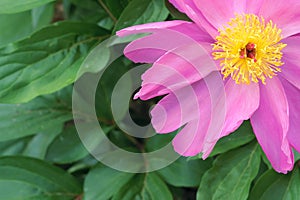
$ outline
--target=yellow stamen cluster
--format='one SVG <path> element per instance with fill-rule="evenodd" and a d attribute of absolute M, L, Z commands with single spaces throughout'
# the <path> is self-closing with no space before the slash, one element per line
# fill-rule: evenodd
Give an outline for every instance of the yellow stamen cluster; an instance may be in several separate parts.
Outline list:
<path fill-rule="evenodd" d="M 276 73 L 282 71 L 279 67 L 285 64 L 281 61 L 282 55 L 281 51 L 287 44 L 279 43 L 281 39 L 281 29 L 277 28 L 275 24 L 270 20 L 267 24 L 263 17 L 259 17 L 253 14 L 246 14 L 244 15 L 236 15 L 224 28 L 219 30 L 220 35 L 216 37 L 216 42 L 213 46 L 213 56 L 215 60 L 220 60 L 221 72 L 224 76 L 224 79 L 230 76 L 238 84 L 242 83 L 249 84 L 253 82 L 257 83 L 260 79 L 264 85 L 267 77 L 272 78 Z"/>

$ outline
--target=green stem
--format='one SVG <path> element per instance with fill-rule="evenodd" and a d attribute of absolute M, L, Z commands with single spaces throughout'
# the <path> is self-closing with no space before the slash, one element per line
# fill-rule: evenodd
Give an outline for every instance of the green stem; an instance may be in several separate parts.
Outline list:
<path fill-rule="evenodd" d="M 115 24 L 117 21 L 117 20 L 111 12 L 103 2 L 103 0 L 98 0 L 99 3 L 107 13 L 114 22 Z"/>
<path fill-rule="evenodd" d="M 142 152 L 144 152 L 144 146 L 133 137 L 124 132 L 123 131 L 124 136 L 131 142 Z"/>

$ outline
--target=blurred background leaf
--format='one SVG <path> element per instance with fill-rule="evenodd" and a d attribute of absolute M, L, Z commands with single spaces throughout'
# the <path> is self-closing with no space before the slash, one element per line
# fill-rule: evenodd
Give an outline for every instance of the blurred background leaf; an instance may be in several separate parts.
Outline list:
<path fill-rule="evenodd" d="M 47 3 L 55 1 L 56 0 L 13 0 L 15 1 L 7 0 L 1 0 L 0 3 L 0 14 L 5 14 L 16 13 L 32 9 L 38 7 Z"/>
<path fill-rule="evenodd" d="M 146 101 L 136 100 L 118 99 L 126 104 L 117 105 L 120 111 L 116 119 L 112 114 L 111 101 L 115 85 L 125 73 L 137 66 L 122 56 L 110 64 L 111 59 L 122 54 L 121 50 L 127 43 L 144 35 L 138 35 L 125 38 L 112 37 L 117 30 L 134 25 L 160 21 L 177 19 L 191 21 L 166 0 L 17 0 L 13 1 L 3 0 L 0 3 L 0 102 L 9 104 L 0 104 L 0 200 L 53 200 L 71 200 L 145 199 L 150 200 L 173 199 L 177 200 L 214 199 L 231 200 L 256 199 L 271 200 L 292 199 L 298 200 L 300 180 L 299 169 L 299 153 L 295 152 L 295 169 L 286 175 L 274 172 L 268 160 L 257 143 L 249 121 L 245 121 L 235 132 L 219 140 L 208 159 L 202 160 L 200 155 L 188 158 L 181 157 L 170 165 L 155 172 L 136 174 L 121 172 L 103 165 L 86 150 L 76 130 L 72 113 L 72 87 L 74 82 L 84 74 L 92 76 L 105 69 L 102 79 L 98 84 L 95 97 L 97 117 L 105 135 L 111 142 L 123 150 L 135 153 L 139 152 L 155 152 L 171 142 L 179 130 L 169 134 L 158 135 L 148 138 L 135 138 L 125 132 L 119 122 L 127 112 L 136 124 L 143 126 L 150 124 L 149 110 L 158 102 L 159 98 Z M 144 167 L 145 163 L 138 163 L 126 158 L 115 157 L 109 146 L 105 159 L 123 163 L 131 163 L 137 168 Z M 92 149 L 101 144 L 102 138 L 88 136 L 86 131 L 85 136 Z M 89 104 L 88 100 L 83 98 L 89 86 L 75 92 L 73 96 L 82 98 L 80 103 Z M 89 127 L 83 112 L 74 110 L 78 121 Z M 121 82 L 124 88 L 138 89 L 133 87 L 135 79 L 129 78 Z M 126 91 L 118 90 L 119 95 L 134 95 Z M 85 65 L 82 70 L 78 71 L 81 65 Z M 146 131 L 138 134 L 146 135 Z M 103 43 L 106 38 L 111 38 Z"/>

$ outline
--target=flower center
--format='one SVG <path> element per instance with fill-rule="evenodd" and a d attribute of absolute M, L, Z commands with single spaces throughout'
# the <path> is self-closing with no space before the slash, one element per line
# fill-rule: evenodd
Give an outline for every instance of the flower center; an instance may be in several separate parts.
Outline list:
<path fill-rule="evenodd" d="M 216 37 L 216 42 L 213 46 L 213 56 L 215 60 L 220 60 L 220 64 L 222 68 L 221 71 L 225 79 L 230 75 L 237 84 L 243 83 L 248 84 L 261 80 L 264 84 L 267 77 L 271 78 L 276 75 L 276 73 L 282 71 L 279 67 L 285 64 L 281 61 L 282 55 L 281 51 L 287 44 L 280 43 L 281 37 L 281 30 L 274 25 L 272 21 L 265 23 L 264 17 L 259 17 L 253 14 L 247 14 L 245 15 L 236 15 L 224 28 L 219 30 L 220 35 Z"/>

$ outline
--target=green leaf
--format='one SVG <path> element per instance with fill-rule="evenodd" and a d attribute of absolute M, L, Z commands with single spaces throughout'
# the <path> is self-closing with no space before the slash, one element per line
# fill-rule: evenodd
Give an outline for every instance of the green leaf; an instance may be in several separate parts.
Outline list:
<path fill-rule="evenodd" d="M 95 43 L 105 38 L 106 31 L 93 24 L 89 24 L 76 22 L 61 22 L 44 28 L 32 35 L 31 37 L 19 42 L 10 45 L 5 48 L 0 50 L 0 69 L 1 73 L 0 78 L 0 102 L 5 103 L 16 103 L 25 102 L 30 100 L 37 96 L 44 94 L 52 93 L 74 82 L 77 77 L 77 72 L 86 55 Z"/>
<path fill-rule="evenodd" d="M 147 138 L 146 147 L 146 148 L 149 152 L 157 150 L 164 147 L 165 146 L 172 142 L 173 139 L 178 132 L 179 131 L 174 131 L 174 132 L 166 134 L 157 134 L 150 138 Z"/>
<path fill-rule="evenodd" d="M 86 1 L 78 0 L 69 0 L 70 2 L 71 3 L 75 5 L 77 7 L 84 8 L 90 10 L 99 10 L 97 9 L 101 8 L 99 4 L 98 5 L 97 0 L 84 0 Z"/>
<path fill-rule="evenodd" d="M 118 145 L 118 147 L 122 149 L 126 149 L 128 151 L 139 152 L 137 148 L 136 149 L 136 144 L 134 143 L 135 139 L 131 140 L 128 138 L 131 138 L 127 136 L 125 132 L 122 131 L 117 129 L 113 129 L 108 133 L 108 137 L 111 142 Z"/>
<path fill-rule="evenodd" d="M 212 152 L 209 156 L 210 157 L 226 152 L 230 150 L 238 147 L 248 143 L 254 139 L 255 137 L 251 125 L 249 121 L 245 121 L 236 131 L 225 137 L 220 139 L 217 143 Z"/>
<path fill-rule="evenodd" d="M 61 133 L 63 126 L 63 124 L 53 127 L 49 130 L 47 130 L 34 136 L 28 143 L 26 147 L 23 152 L 23 155 L 37 158 L 42 159 L 44 159 L 46 155 L 47 150 L 52 141 L 56 138 L 55 137 Z"/>
<path fill-rule="evenodd" d="M 300 177 L 299 168 L 294 168 L 296 169 L 292 172 L 286 175 L 280 174 L 271 169 L 264 173 L 257 182 L 250 193 L 249 200 L 272 200 L 276 199 L 289 200 L 298 200 L 300 195 L 299 184 L 300 186 Z"/>
<path fill-rule="evenodd" d="M 21 155 L 43 159 L 45 158 L 46 152 L 50 144 L 58 134 L 60 134 L 62 130 L 63 124 L 59 124 L 61 125 L 54 126 L 49 129 L 35 135 L 36 136 L 28 137 L 0 142 L 0 156 L 17 155 Z"/>
<path fill-rule="evenodd" d="M 269 161 L 265 153 L 260 146 L 261 156 L 262 160 L 267 167 L 269 169 L 273 169 L 271 162 Z"/>
<path fill-rule="evenodd" d="M 56 1 L 54 0 L 12 0 L 14 1 L 8 0 L 1 0 L 0 3 L 0 14 L 3 14 L 16 13 L 32 9 L 48 3 L 51 2 Z"/>
<path fill-rule="evenodd" d="M 0 37 L 0 45 L 1 47 L 6 45 L 10 43 L 24 38 L 29 35 L 33 31 L 31 18 L 31 14 L 30 10 L 25 12 L 14 14 L 0 14 L 0 30 L 1 28 Z"/>
<path fill-rule="evenodd" d="M 63 90 L 51 95 L 47 95 L 39 97 L 32 101 L 28 103 L 15 105 L 9 104 L 0 104 L 0 141 L 4 141 L 23 137 L 35 134 L 46 131 L 61 125 L 68 120 L 72 119 L 72 113 L 70 105 L 71 96 L 71 88 L 67 88 Z"/>
<path fill-rule="evenodd" d="M 99 161 L 95 159 L 92 155 L 89 155 L 87 156 L 83 159 L 73 164 L 68 170 L 68 172 L 73 174 L 74 173 L 81 170 L 85 169 L 89 169 L 96 165 L 98 162 Z"/>
<path fill-rule="evenodd" d="M 63 164 L 67 163 L 71 163 L 75 161 L 77 161 L 83 158 L 89 154 L 89 153 L 85 148 L 82 143 L 77 133 L 76 129 L 74 125 L 70 125 L 65 128 L 65 129 L 61 134 L 57 136 L 53 142 L 49 147 L 47 153 L 46 159 L 51 161 L 52 162 Z"/>
<path fill-rule="evenodd" d="M 33 28 L 37 29 L 49 24 L 52 20 L 54 11 L 54 6 L 51 2 L 51 4 L 47 4 L 40 7 L 35 8 L 31 10 L 31 12 L 32 24 Z"/>
<path fill-rule="evenodd" d="M 47 4 L 47 5 L 33 9 L 34 10 L 19 13 L 11 14 L 0 14 L 0 47 L 2 47 L 12 42 L 15 42 L 19 40 L 23 39 L 31 34 L 32 32 L 41 27 L 49 24 L 52 18 L 53 14 L 53 5 L 51 4 Z"/>
<path fill-rule="evenodd" d="M 164 0 L 131 0 L 122 13 L 116 25 L 115 24 L 114 32 L 122 29 L 126 27 L 139 24 L 143 24 L 151 22 L 162 21 L 166 19 L 169 13 L 166 7 L 165 8 Z"/>
<path fill-rule="evenodd" d="M 113 79 L 114 85 L 124 73 L 129 70 L 131 66 L 128 64 L 128 60 L 123 58 L 123 50 L 128 43 L 132 41 L 140 38 L 146 35 L 144 34 L 138 34 L 136 35 L 127 36 L 122 38 L 115 36 L 113 36 L 106 40 L 102 42 L 93 49 L 91 51 L 85 60 L 79 72 L 80 75 L 88 72 L 92 73 L 96 73 L 102 70 L 107 69 L 102 76 L 102 80 L 109 82 L 111 78 Z M 114 77 L 115 75 L 119 76 L 116 78 Z M 111 75 L 112 77 L 105 77 Z M 109 86 L 112 87 L 114 86 Z"/>
<path fill-rule="evenodd" d="M 120 200 L 118 199 L 127 200 L 137 199 L 150 200 L 173 200 L 172 195 L 167 186 L 155 173 L 150 173 L 146 174 L 141 174 L 137 175 L 127 184 L 115 195 L 114 194 L 113 200 Z"/>
<path fill-rule="evenodd" d="M 84 187 L 84 200 L 106 200 L 113 196 L 116 192 L 120 190 L 133 176 L 135 174 L 121 172 L 102 165 L 103 164 L 99 164 L 99 165 L 90 171 L 87 176 L 85 180 Z"/>
<path fill-rule="evenodd" d="M 204 161 L 202 160 L 189 160 L 189 162 L 186 158 L 180 157 L 180 158 L 170 165 L 156 172 L 165 180 L 165 181 L 171 185 L 178 187 L 195 187 L 199 185 L 202 177 L 205 172 L 211 167 L 212 162 L 211 158 Z"/>
<path fill-rule="evenodd" d="M 214 162 L 212 168 L 205 173 L 203 177 L 199 188 L 197 194 L 197 199 L 200 200 L 204 199 L 207 200 L 214 200 L 218 199 L 227 200 L 240 200 L 247 199 L 250 187 L 252 181 L 256 176 L 258 172 L 260 163 L 260 154 L 258 144 L 252 143 L 242 148 L 236 149 L 220 155 Z"/>
<path fill-rule="evenodd" d="M 56 167 L 52 166 L 45 162 L 36 159 L 24 157 L 2 157 L 0 160 L 0 199 L 6 199 L 11 200 L 16 199 L 29 200 L 33 199 L 54 200 L 69 200 L 73 199 L 81 193 L 81 188 L 78 182 L 70 175 L 66 173 L 62 170 Z"/>
<path fill-rule="evenodd" d="M 114 16 L 115 18 L 119 18 L 122 12 L 127 5 L 128 4 L 128 0 L 104 0 L 105 3 L 107 7 Z"/>
<path fill-rule="evenodd" d="M 64 15 L 65 13 L 67 19 L 77 21 L 82 21 L 92 23 L 97 23 L 108 16 L 104 9 L 97 3 L 97 0 L 83 0 L 85 1 L 79 0 L 70 0 L 70 4 L 69 5 L 64 7 Z"/>
<path fill-rule="evenodd" d="M 294 156 L 295 156 L 294 160 L 296 161 L 300 160 L 300 153 L 295 150 L 292 152 L 294 152 Z"/>
<path fill-rule="evenodd" d="M 112 123 L 113 118 L 111 108 L 111 100 L 113 91 L 116 85 L 119 80 L 131 67 L 130 65 L 126 65 L 126 63 L 124 63 L 124 59 L 125 58 L 121 57 L 120 58 L 114 61 L 106 70 L 103 74 L 98 84 L 97 90 L 96 93 L 96 110 L 98 118 L 102 121 L 106 123 Z M 128 88 L 130 88 L 132 80 L 128 79 L 127 80 Z"/>
<path fill-rule="evenodd" d="M 26 147 L 27 144 L 30 139 L 31 138 L 21 138 L 23 139 L 18 139 L 6 141 L 1 141 L 0 144 L 0 156 L 18 155 L 22 155 L 22 153 Z"/>
<path fill-rule="evenodd" d="M 300 189 L 299 191 L 300 181 L 300 171 L 299 167 L 296 166 L 293 172 L 292 173 L 291 178 L 289 182 L 289 184 L 283 198 L 285 200 L 294 200 L 299 199 L 300 195 Z"/>

